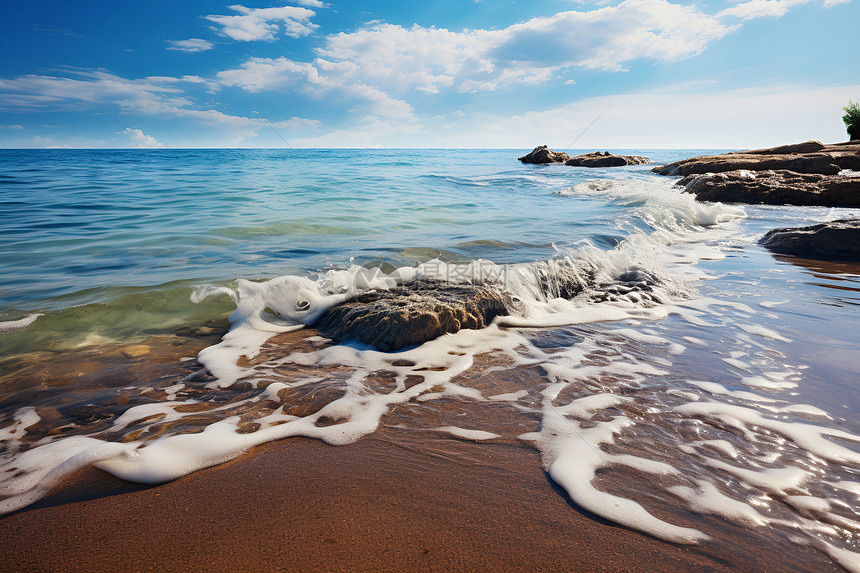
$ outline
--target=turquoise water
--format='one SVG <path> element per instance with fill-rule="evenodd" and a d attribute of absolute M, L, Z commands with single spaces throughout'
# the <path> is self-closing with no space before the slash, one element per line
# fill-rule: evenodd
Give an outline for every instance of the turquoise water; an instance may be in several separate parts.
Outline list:
<path fill-rule="evenodd" d="M 608 176 L 609 171 L 521 165 L 515 158 L 527 150 L 274 150 L 3 150 L 0 159 L 0 318 L 12 318 L 16 311 L 58 308 L 112 295 L 95 289 L 158 285 L 175 281 L 225 281 L 237 278 L 264 278 L 347 265 L 353 256 L 358 264 L 387 261 L 397 265 L 418 263 L 438 255 L 444 260 L 490 259 L 497 262 L 522 262 L 551 257 L 554 245 L 589 239 L 606 248 L 626 233 L 613 225 L 616 207 L 591 198 L 574 204 L 553 192 L 594 177 Z M 652 152 L 656 161 L 674 160 L 685 152 Z M 630 171 L 647 173 L 647 165 Z"/>

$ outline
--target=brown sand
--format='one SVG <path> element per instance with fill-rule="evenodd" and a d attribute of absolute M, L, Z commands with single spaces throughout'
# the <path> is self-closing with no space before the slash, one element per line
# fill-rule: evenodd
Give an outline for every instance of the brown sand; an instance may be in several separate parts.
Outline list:
<path fill-rule="evenodd" d="M 268 444 L 227 463 L 157 487 L 134 486 L 91 468 L 76 473 L 63 488 L 31 507 L 0 519 L 0 571 L 172 570 L 265 571 L 720 571 L 738 567 L 759 570 L 774 567 L 773 554 L 716 557 L 707 547 L 685 547 L 668 544 L 580 513 L 568 504 L 539 471 L 538 453 L 522 445 L 465 443 L 434 433 L 386 429 L 349 446 L 333 448 L 315 440 L 296 438 Z"/>

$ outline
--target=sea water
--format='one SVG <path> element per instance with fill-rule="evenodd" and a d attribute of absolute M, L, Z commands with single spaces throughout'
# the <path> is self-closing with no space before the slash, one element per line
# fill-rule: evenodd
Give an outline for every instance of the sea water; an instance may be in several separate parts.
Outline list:
<path fill-rule="evenodd" d="M 816 549 L 849 570 L 857 570 L 860 532 L 860 344 L 858 267 L 772 257 L 756 243 L 770 228 L 858 216 L 850 209 L 745 206 L 699 203 L 645 165 L 604 169 L 522 164 L 515 159 L 528 150 L 280 150 L 2 151 L 0 160 L 0 512 L 16 511 L 44 496 L 70 473 L 89 464 L 131 481 L 156 484 L 232 458 L 255 445 L 291 436 L 306 436 L 345 446 L 384 427 L 443 433 L 461 441 L 528 444 L 540 453 L 542 468 L 578 506 L 613 522 L 671 542 L 718 546 L 728 530 L 774 537 Z M 486 329 L 464 330 L 391 354 L 354 342 L 334 344 L 308 327 L 328 308 L 363 292 L 431 280 L 481 285 L 504 292 L 516 305 Z M 229 332 L 187 360 L 200 365 L 187 372 L 82 386 L 59 370 L 77 355 L 163 337 L 229 317 Z M 700 154 L 702 150 L 627 150 L 661 163 Z M 564 285 L 582 278 L 587 289 L 565 297 Z M 128 350 L 125 357 L 146 364 L 155 358 Z M 32 376 L 33 364 L 42 361 L 46 372 Z"/>

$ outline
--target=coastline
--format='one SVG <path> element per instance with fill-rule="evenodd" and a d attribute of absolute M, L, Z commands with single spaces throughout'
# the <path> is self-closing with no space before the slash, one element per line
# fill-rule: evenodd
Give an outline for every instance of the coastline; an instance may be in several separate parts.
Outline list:
<path fill-rule="evenodd" d="M 780 547 L 739 547 L 729 555 L 717 555 L 704 546 L 682 546 L 666 543 L 585 514 L 568 504 L 539 470 L 537 452 L 525 446 L 479 444 L 457 447 L 458 442 L 424 433 L 389 430 L 340 448 L 299 437 L 266 444 L 222 465 L 200 471 L 170 483 L 152 487 L 131 485 L 90 467 L 75 473 L 57 491 L 30 507 L 0 519 L 0 554 L 19 571 L 165 570 L 440 571 L 657 571 L 721 571 L 770 568 Z M 841 571 L 814 549 L 792 547 L 796 571 L 813 564 L 821 571 Z M 784 570 L 792 570 L 792 563 L 783 563 Z"/>

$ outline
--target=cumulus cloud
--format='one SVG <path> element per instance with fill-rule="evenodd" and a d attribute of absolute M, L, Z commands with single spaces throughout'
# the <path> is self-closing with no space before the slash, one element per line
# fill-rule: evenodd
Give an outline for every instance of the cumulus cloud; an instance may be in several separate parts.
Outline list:
<path fill-rule="evenodd" d="M 307 94 L 320 96 L 335 91 L 360 99 L 363 103 L 357 110 L 380 117 L 404 119 L 414 113 L 407 100 L 410 93 L 473 92 L 543 84 L 567 69 L 594 69 L 620 72 L 626 63 L 641 58 L 659 61 L 673 61 L 699 54 L 711 42 L 736 29 L 692 7 L 673 4 L 665 0 L 625 0 L 618 5 L 586 11 L 564 11 L 549 17 L 539 17 L 498 30 L 468 30 L 458 31 L 415 25 L 408 27 L 376 21 L 354 31 L 328 35 L 315 51 L 317 57 L 310 61 L 297 61 L 286 58 L 251 58 L 238 67 L 218 73 L 216 79 L 221 85 L 241 88 L 250 92 L 273 90 L 297 90 Z"/>
<path fill-rule="evenodd" d="M 127 147 L 143 149 L 165 148 L 164 144 L 159 142 L 152 136 L 144 134 L 141 129 L 126 128 L 123 130 L 117 133 L 121 135 L 127 135 L 129 139 L 129 143 Z"/>
<path fill-rule="evenodd" d="M 641 58 L 659 61 L 673 61 L 698 54 L 712 41 L 730 33 L 734 28 L 690 6 L 682 6 L 662 0 L 625 0 L 617 6 L 585 11 L 564 11 L 549 17 L 539 17 L 498 30 L 451 30 L 415 25 L 408 27 L 381 22 L 372 22 L 355 31 L 326 36 L 312 61 L 302 62 L 284 58 L 252 58 L 237 68 L 220 72 L 216 78 L 222 85 L 239 87 L 251 92 L 290 88 L 320 95 L 336 90 L 363 98 L 376 116 L 405 117 L 411 110 L 405 100 L 408 94 L 415 91 L 434 94 L 444 91 L 474 92 L 543 84 L 564 70 L 577 68 L 619 71 L 630 61 Z"/>
<path fill-rule="evenodd" d="M 187 40 L 171 40 L 167 42 L 171 45 L 166 49 L 187 52 L 200 52 L 209 50 L 213 48 L 214 44 L 206 40 L 196 38 L 192 38 Z"/>
<path fill-rule="evenodd" d="M 313 85 L 323 82 L 316 67 L 309 63 L 297 62 L 282 57 L 277 59 L 267 58 L 251 58 L 236 69 L 221 71 L 215 76 L 222 85 L 240 87 L 251 92 L 258 92 L 305 82 Z"/>
<path fill-rule="evenodd" d="M 335 64 L 318 60 L 313 64 L 298 62 L 284 58 L 253 58 L 236 69 L 219 72 L 216 77 L 222 85 L 239 87 L 251 92 L 258 92 L 277 88 L 294 87 L 310 95 L 321 96 L 334 89 L 364 103 L 367 113 L 383 117 L 404 119 L 412 117 L 413 113 L 412 107 L 406 102 L 392 97 L 380 89 L 357 80 L 350 72 L 354 71 L 354 67 L 350 66 L 346 69 Z"/>
<path fill-rule="evenodd" d="M 205 18 L 221 27 L 220 33 L 237 41 L 273 40 L 280 33 L 290 37 L 297 38 L 311 34 L 318 26 L 310 22 L 310 18 L 315 15 L 315 11 L 305 8 L 290 6 L 254 9 L 238 5 L 228 7 L 240 15 L 210 15 Z M 316 5 L 315 2 L 308 5 Z"/>

